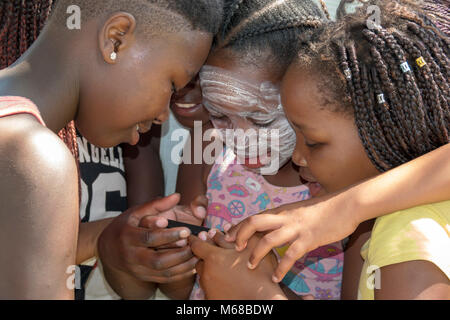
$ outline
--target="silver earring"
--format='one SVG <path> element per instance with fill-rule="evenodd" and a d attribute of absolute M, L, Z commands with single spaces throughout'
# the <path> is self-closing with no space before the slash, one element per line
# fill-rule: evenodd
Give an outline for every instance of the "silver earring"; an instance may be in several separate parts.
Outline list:
<path fill-rule="evenodd" d="M 115 61 L 117 58 L 117 53 L 116 52 L 112 52 L 110 56 L 111 60 Z"/>

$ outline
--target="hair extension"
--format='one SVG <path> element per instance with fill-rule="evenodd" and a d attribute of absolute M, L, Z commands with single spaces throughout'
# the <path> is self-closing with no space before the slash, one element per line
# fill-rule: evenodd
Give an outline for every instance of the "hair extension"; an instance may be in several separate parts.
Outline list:
<path fill-rule="evenodd" d="M 410 1 L 402 0 L 385 2 L 376 0 L 367 2 L 353 14 L 345 14 L 345 4 L 353 1 L 345 0 L 340 3 L 338 14 L 339 20 L 328 28 L 315 43 L 299 53 L 297 64 L 303 61 L 312 61 L 312 67 L 320 70 L 322 74 L 327 74 L 327 79 L 322 79 L 334 93 L 338 101 L 350 101 L 344 108 L 353 113 L 360 138 L 369 158 L 379 171 L 386 171 L 420 156 L 450 142 L 449 81 L 450 72 L 449 61 L 448 38 L 429 16 Z M 367 6 L 374 4 L 380 6 L 383 12 L 382 25 L 370 30 L 367 24 Z"/>

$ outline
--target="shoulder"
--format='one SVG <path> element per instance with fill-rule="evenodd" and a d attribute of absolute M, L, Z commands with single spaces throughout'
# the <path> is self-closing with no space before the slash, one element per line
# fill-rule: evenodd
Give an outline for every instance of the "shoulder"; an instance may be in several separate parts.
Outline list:
<path fill-rule="evenodd" d="M 450 230 L 447 228 L 450 223 L 450 201 L 422 206 L 396 212 L 377 219 L 374 226 L 368 248 L 368 257 L 371 263 L 380 267 L 415 260 L 424 260 L 432 262 L 442 269 L 450 267 L 450 254 L 447 249 L 450 247 Z"/>
<path fill-rule="evenodd" d="M 372 238 L 385 237 L 402 237 L 410 233 L 411 230 L 415 230 L 420 233 L 427 234 L 431 233 L 435 229 L 445 229 L 445 226 L 450 223 L 450 201 L 444 201 L 444 202 L 429 204 L 395 212 L 381 217 L 376 220 L 372 233 Z"/>
<path fill-rule="evenodd" d="M 51 131 L 40 124 L 31 115 L 19 115 L 0 119 L 0 131 L 2 135 L 0 139 L 0 173 L 2 177 L 1 190 L 0 197 L 4 197 L 13 192 L 22 192 L 22 194 L 31 194 L 36 193 L 45 195 L 45 193 L 57 190 L 63 186 L 76 190 L 78 189 L 77 180 L 77 170 L 75 160 L 71 153 L 62 141 Z"/>

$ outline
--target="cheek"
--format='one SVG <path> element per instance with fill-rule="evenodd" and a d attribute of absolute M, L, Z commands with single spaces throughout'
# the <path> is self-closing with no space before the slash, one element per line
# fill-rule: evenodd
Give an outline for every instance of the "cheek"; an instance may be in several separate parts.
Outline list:
<path fill-rule="evenodd" d="M 322 152 L 311 152 L 309 162 L 311 171 L 313 174 L 328 192 L 334 192 L 339 191 L 352 185 L 379 174 L 375 167 L 371 163 L 366 154 L 359 140 L 357 141 L 349 141 L 345 144 L 336 144 L 332 147 L 324 148 Z"/>

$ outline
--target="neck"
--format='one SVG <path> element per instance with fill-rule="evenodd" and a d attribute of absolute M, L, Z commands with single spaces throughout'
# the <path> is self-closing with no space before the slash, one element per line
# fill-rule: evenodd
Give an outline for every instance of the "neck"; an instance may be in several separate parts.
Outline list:
<path fill-rule="evenodd" d="M 27 52 L 14 64 L 8 68 L 0 72 L 0 96 L 21 96 L 29 99 L 36 104 L 48 128 L 56 133 L 64 127 L 75 118 L 78 105 L 79 88 L 78 81 L 78 74 L 75 61 L 67 62 L 71 60 L 69 54 L 61 43 L 62 34 L 55 31 L 48 27 L 46 27 L 39 38 Z"/>

